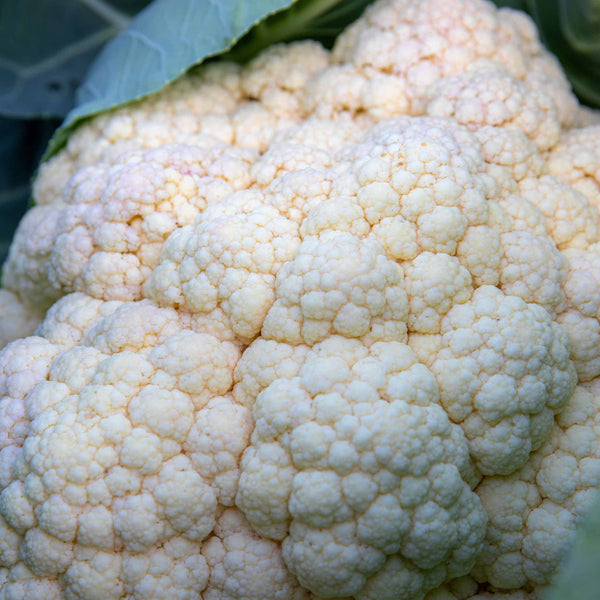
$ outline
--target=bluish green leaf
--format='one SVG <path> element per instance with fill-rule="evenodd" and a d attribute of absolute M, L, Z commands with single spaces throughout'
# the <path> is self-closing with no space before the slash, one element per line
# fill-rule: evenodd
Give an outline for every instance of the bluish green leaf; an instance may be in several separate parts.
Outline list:
<path fill-rule="evenodd" d="M 129 24 L 131 17 L 148 4 L 150 0 L 0 0 L 0 115 L 24 118 L 53 117 L 64 117 L 74 105 L 74 95 L 92 61 L 105 43 Z"/>

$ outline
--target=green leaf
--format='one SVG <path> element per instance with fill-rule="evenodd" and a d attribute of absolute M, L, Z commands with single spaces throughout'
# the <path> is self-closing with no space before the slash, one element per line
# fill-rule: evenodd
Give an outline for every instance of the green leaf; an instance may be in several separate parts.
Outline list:
<path fill-rule="evenodd" d="M 254 25 L 268 16 L 290 6 L 294 0 L 262 0 L 258 1 L 236 0 L 156 0 L 132 20 L 127 28 L 107 44 L 92 65 L 82 85 L 76 92 L 76 105 L 52 140 L 44 158 L 49 158 L 63 146 L 72 130 L 84 119 L 156 92 L 178 77 L 192 66 L 208 58 L 225 52 Z"/>
<path fill-rule="evenodd" d="M 545 596 L 545 600 L 596 600 L 599 596 L 599 587 L 598 566 L 600 555 L 600 499 L 598 496 L 587 515 L 579 526 L 575 544 L 568 558 L 562 568 L 555 584 Z"/>
<path fill-rule="evenodd" d="M 108 40 L 129 24 L 131 17 L 148 4 L 149 0 L 0 0 L 0 114 L 19 118 L 64 117 L 74 105 L 74 95 L 93 59 Z"/>

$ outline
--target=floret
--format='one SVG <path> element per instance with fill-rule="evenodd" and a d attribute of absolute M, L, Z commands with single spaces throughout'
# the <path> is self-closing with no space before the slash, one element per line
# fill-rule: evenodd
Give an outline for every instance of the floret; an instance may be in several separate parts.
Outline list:
<path fill-rule="evenodd" d="M 530 89 L 526 84 L 497 68 L 482 67 L 472 69 L 460 74 L 445 78 L 429 87 L 427 92 L 428 100 L 426 111 L 428 115 L 444 117 L 454 117 L 456 121 L 474 129 L 487 125 L 519 130 L 526 134 L 536 145 L 541 152 L 557 144 L 560 133 L 560 127 L 553 102 L 550 96 Z"/>
<path fill-rule="evenodd" d="M 530 585 L 548 585 L 553 581 L 557 568 L 567 553 L 575 533 L 575 527 L 590 506 L 599 482 L 600 465 L 598 421 L 600 402 L 598 380 L 578 386 L 566 407 L 558 416 L 550 438 L 530 459 L 520 471 L 506 478 L 486 478 L 476 490 L 491 518 L 484 549 L 473 572 L 477 580 L 489 582 L 497 588 L 515 589 Z"/>
<path fill-rule="evenodd" d="M 258 395 L 253 411 L 256 423 L 250 447 L 244 453 L 237 502 L 259 534 L 282 542 L 283 554 L 289 569 L 296 574 L 301 584 L 321 597 L 354 595 L 367 599 L 421 596 L 445 579 L 466 574 L 479 547 L 481 527 L 486 518 L 465 480 L 471 475 L 466 443 L 460 429 L 452 425 L 438 404 L 436 381 L 404 344 L 377 342 L 367 350 L 360 342 L 334 336 L 311 349 L 296 377 L 276 380 Z"/>
<path fill-rule="evenodd" d="M 0 519 L 3 535 L 2 565 L 10 570 L 4 593 L 18 594 L 24 574 L 30 572 L 54 590 L 60 577 L 65 593 L 86 597 L 121 598 L 123 593 L 150 598 L 165 598 L 169 592 L 189 599 L 208 585 L 209 567 L 199 549 L 214 529 L 220 506 L 231 506 L 236 495 L 240 454 L 247 444 L 251 423 L 249 410 L 235 402 L 230 394 L 233 368 L 240 355 L 235 345 L 191 329 L 187 314 L 155 307 L 147 303 L 106 303 L 77 294 L 61 300 L 41 329 L 48 337 L 31 337 L 11 343 L 2 355 L 2 417 Z M 65 332 L 65 327 L 78 328 L 78 337 Z"/>
<path fill-rule="evenodd" d="M 298 247 L 294 258 L 279 271 L 276 284 L 276 300 L 265 317 L 261 337 L 295 345 L 303 344 L 313 345 L 335 334 L 351 338 L 362 338 L 367 344 L 379 340 L 404 340 L 406 336 L 406 321 L 408 313 L 408 303 L 402 270 L 395 262 L 388 259 L 380 245 L 370 240 L 361 240 L 345 232 L 330 232 L 318 237 L 310 237 Z"/>
<path fill-rule="evenodd" d="M 570 357 L 567 336 L 539 305 L 526 303 L 514 296 L 506 296 L 495 287 L 484 286 L 477 289 L 470 301 L 452 308 L 441 322 L 441 339 L 429 341 L 430 348 L 436 348 L 425 359 L 440 385 L 440 400 L 453 422 L 460 423 L 470 444 L 470 451 L 479 469 L 486 475 L 511 473 L 525 463 L 531 451 L 537 449 L 547 438 L 553 423 L 553 415 L 564 407 L 578 380 Z M 417 336 L 415 344 L 427 343 Z"/>
<path fill-rule="evenodd" d="M 176 307 L 196 313 L 208 314 L 217 309 L 222 311 L 234 334 L 247 343 L 259 334 L 266 314 L 274 300 L 275 277 L 282 264 L 293 259 L 300 240 L 296 223 L 280 215 L 278 211 L 265 203 L 261 193 L 250 191 L 230 196 L 226 205 L 219 205 L 205 211 L 194 225 L 182 228 L 168 240 L 160 263 L 153 272 L 146 289 L 147 295 L 162 305 Z"/>
<path fill-rule="evenodd" d="M 585 248 L 592 244 L 597 243 L 600 239 L 600 226 L 599 213 L 584 195 L 555 177 L 546 175 L 538 178 L 526 178 L 519 182 L 519 192 L 526 199 L 538 207 L 545 217 L 547 230 L 559 249 L 572 248 Z"/>
<path fill-rule="evenodd" d="M 17 292 L 28 307 L 44 310 L 66 293 L 80 291 L 105 300 L 134 300 L 142 298 L 142 286 L 156 266 L 163 244 L 171 233 L 189 224 L 208 206 L 216 203 L 232 192 L 252 185 L 250 166 L 256 158 L 254 152 L 221 145 L 209 150 L 193 146 L 167 145 L 154 150 L 125 153 L 114 166 L 102 163 L 79 170 L 66 187 L 62 201 L 33 208 L 20 225 L 4 269 L 4 286 Z"/>
<path fill-rule="evenodd" d="M 596 208 L 600 209 L 600 126 L 592 125 L 579 129 L 574 129 L 564 133 L 559 144 L 549 153 L 548 160 L 549 172 L 558 177 L 584 194 Z"/>
<path fill-rule="evenodd" d="M 379 119 L 399 114 L 421 115 L 426 111 L 428 90 L 434 83 L 481 65 L 491 65 L 507 72 L 512 78 L 523 82 L 532 96 L 544 96 L 543 104 L 554 109 L 561 124 L 568 127 L 572 122 L 577 102 L 570 90 L 568 82 L 556 62 L 540 43 L 534 23 L 528 17 L 511 10 L 498 10 L 489 3 L 479 0 L 387 0 L 370 5 L 361 19 L 349 27 L 338 37 L 332 53 L 333 65 L 314 76 L 316 83 L 308 82 L 309 94 L 306 102 L 310 109 L 326 114 L 342 111 L 365 111 Z M 374 111 L 372 98 L 379 96 L 376 102 Z"/>
<path fill-rule="evenodd" d="M 558 320 L 569 337 L 572 348 L 572 355 L 581 381 L 587 381 L 600 375 L 600 244 L 596 243 L 585 249 L 573 248 L 565 250 L 563 254 L 567 258 L 569 266 L 564 288 L 567 302 L 566 311 L 559 316 Z"/>

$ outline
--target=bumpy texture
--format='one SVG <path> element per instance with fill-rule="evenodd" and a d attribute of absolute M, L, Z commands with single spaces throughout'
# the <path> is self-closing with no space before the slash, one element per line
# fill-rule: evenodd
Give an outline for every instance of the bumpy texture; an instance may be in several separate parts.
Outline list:
<path fill-rule="evenodd" d="M 477 129 L 482 125 L 490 125 L 516 129 L 526 134 L 542 152 L 557 143 L 560 133 L 560 127 L 556 114 L 556 106 L 548 95 L 517 80 L 507 73 L 495 68 L 482 68 L 468 71 L 459 75 L 444 78 L 429 88 L 430 101 L 426 111 L 429 115 L 451 117 L 473 129 Z"/>
<path fill-rule="evenodd" d="M 600 381 L 578 387 L 566 407 L 557 418 L 550 438 L 530 459 L 523 469 L 506 478 L 488 478 L 479 485 L 478 493 L 491 518 L 484 549 L 479 557 L 475 577 L 501 588 L 519 588 L 524 586 L 546 585 L 550 583 L 561 560 L 569 550 L 577 522 L 584 514 L 600 482 Z"/>
<path fill-rule="evenodd" d="M 233 368 L 240 354 L 235 345 L 195 331 L 190 315 L 156 307 L 148 303 L 104 303 L 76 293 L 62 300 L 51 310 L 41 329 L 45 337 L 32 337 L 13 342 L 0 359 L 3 380 L 0 515 L 2 564 L 7 576 L 2 597 L 34 597 L 44 589 L 48 597 L 71 597 L 194 598 L 203 589 L 206 598 L 236 598 L 236 588 L 252 598 L 248 573 L 259 568 L 268 581 L 273 598 L 301 598 L 305 596 L 284 566 L 278 546 L 256 537 L 241 514 L 232 508 L 237 488 L 240 455 L 247 444 L 251 429 L 250 410 L 236 403 L 230 395 Z M 245 563 L 233 568 L 229 556 L 239 545 L 228 540 L 242 537 L 246 555 Z"/>
<path fill-rule="evenodd" d="M 300 583 L 321 597 L 348 596 L 373 600 L 423 594 L 448 578 L 467 572 L 479 548 L 486 518 L 478 499 L 465 481 L 471 473 L 466 442 L 459 428 L 452 425 L 438 402 L 436 381 L 407 346 L 394 342 L 377 342 L 367 350 L 360 342 L 334 336 L 315 346 L 306 356 L 295 378 L 278 378 L 258 395 L 254 407 L 255 427 L 250 448 L 244 454 L 237 502 L 259 534 L 282 541 L 283 555 L 290 570 L 298 576 Z"/>
<path fill-rule="evenodd" d="M 16 258 L 7 262 L 4 274 L 6 287 L 21 289 L 25 298 L 37 298 L 36 305 L 46 306 L 70 291 L 80 291 L 102 299 L 135 300 L 141 298 L 141 287 L 156 265 L 164 242 L 171 233 L 191 223 L 198 214 L 235 190 L 247 187 L 251 183 L 250 168 L 256 157 L 252 151 L 219 144 L 209 149 L 180 145 L 166 145 L 149 151 L 132 151 L 125 154 L 113 165 L 102 163 L 81 169 L 71 178 L 61 201 L 33 208 L 25 218 L 33 224 L 42 223 L 50 228 L 33 238 L 18 236 L 11 252 Z"/>
<path fill-rule="evenodd" d="M 0 600 L 538 600 L 552 581 L 599 479 L 600 347 L 600 137 L 597 123 L 577 104 L 555 59 L 544 50 L 528 17 L 481 0 L 379 0 L 341 34 L 331 52 L 311 40 L 273 46 L 243 67 L 214 60 L 149 98 L 92 119 L 80 127 L 60 153 L 41 167 L 34 188 L 36 204 L 22 220 L 5 266 L 0 301 L 0 511 Z"/>
<path fill-rule="evenodd" d="M 596 208 L 600 208 L 600 126 L 596 125 L 570 131 L 565 133 L 559 144 L 549 152 L 548 161 L 549 171 L 565 181 L 586 195 Z"/>
<path fill-rule="evenodd" d="M 477 290 L 469 302 L 453 308 L 443 320 L 440 339 L 429 343 L 440 348 L 426 358 L 440 386 L 441 402 L 453 421 L 460 423 L 469 441 L 472 455 L 483 474 L 508 474 L 525 463 L 532 449 L 536 449 L 547 437 L 554 420 L 552 415 L 562 409 L 572 392 L 577 381 L 575 369 L 570 359 L 567 336 L 544 309 L 534 304 L 527 304 L 517 297 L 504 296 L 496 287 L 484 286 Z"/>

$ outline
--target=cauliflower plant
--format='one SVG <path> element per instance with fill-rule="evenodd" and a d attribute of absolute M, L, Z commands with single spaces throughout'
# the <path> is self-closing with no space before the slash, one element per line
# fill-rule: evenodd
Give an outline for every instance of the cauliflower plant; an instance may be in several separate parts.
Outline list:
<path fill-rule="evenodd" d="M 536 600 L 551 583 L 600 480 L 600 133 L 574 98 L 556 60 L 544 50 L 528 17 L 481 0 L 379 0 L 342 33 L 331 52 L 311 40 L 271 47 L 245 66 L 215 61 L 152 97 L 96 117 L 79 128 L 62 151 L 41 167 L 35 185 L 35 206 L 25 215 L 13 242 L 0 289 L 0 570 L 0 600 Z"/>

